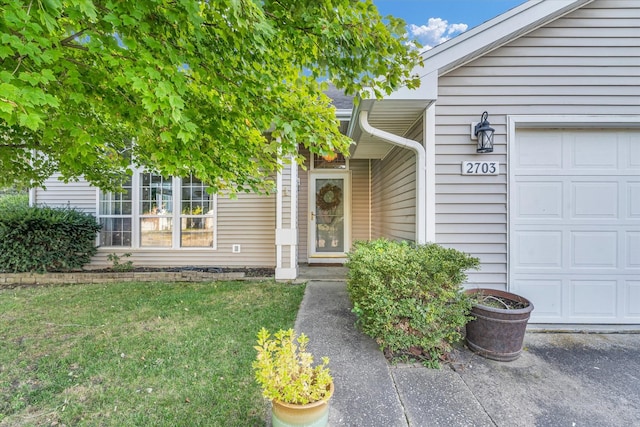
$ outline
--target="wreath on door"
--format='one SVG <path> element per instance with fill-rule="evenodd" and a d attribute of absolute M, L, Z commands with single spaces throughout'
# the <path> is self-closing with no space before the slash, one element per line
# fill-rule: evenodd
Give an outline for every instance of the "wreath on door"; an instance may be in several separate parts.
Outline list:
<path fill-rule="evenodd" d="M 325 211 L 329 211 L 334 209 L 340 205 L 342 196 L 342 190 L 337 186 L 333 184 L 327 183 L 319 190 L 316 196 L 316 205 L 320 210 Z"/>

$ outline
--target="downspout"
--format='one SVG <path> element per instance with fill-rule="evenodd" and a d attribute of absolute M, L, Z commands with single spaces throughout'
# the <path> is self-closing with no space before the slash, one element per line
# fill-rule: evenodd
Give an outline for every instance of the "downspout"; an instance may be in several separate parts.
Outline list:
<path fill-rule="evenodd" d="M 373 127 L 368 123 L 368 111 L 361 111 L 359 114 L 359 123 L 362 131 L 370 135 L 384 140 L 394 145 L 412 150 L 416 155 L 416 174 L 417 178 L 416 187 L 416 243 L 423 244 L 427 243 L 426 234 L 426 157 L 425 148 L 419 142 L 402 137 Z"/>
<path fill-rule="evenodd" d="M 368 241 L 372 241 L 372 170 L 371 159 L 368 159 Z"/>

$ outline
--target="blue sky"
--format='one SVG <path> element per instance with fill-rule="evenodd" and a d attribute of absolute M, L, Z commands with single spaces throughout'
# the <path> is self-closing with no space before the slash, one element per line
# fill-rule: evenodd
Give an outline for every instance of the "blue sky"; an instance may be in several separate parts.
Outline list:
<path fill-rule="evenodd" d="M 482 23 L 525 2 L 527 0 L 372 0 L 382 15 L 392 15 L 402 18 L 406 21 L 410 37 L 416 39 L 426 48 L 432 47 Z"/>

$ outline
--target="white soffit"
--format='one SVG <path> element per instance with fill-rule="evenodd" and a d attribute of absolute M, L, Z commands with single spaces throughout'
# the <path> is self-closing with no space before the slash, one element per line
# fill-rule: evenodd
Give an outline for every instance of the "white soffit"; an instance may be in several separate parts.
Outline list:
<path fill-rule="evenodd" d="M 424 99 L 386 99 L 381 101 L 367 99 L 361 100 L 357 111 L 368 111 L 368 121 L 372 127 L 403 137 L 422 115 L 425 110 L 432 101 Z M 358 145 L 351 145 L 351 159 L 380 159 L 385 157 L 394 146 L 386 141 L 362 131 L 356 120 L 352 120 L 352 126 L 350 130 L 350 136 Z"/>
<path fill-rule="evenodd" d="M 422 79 L 420 88 L 415 89 L 401 88 L 381 100 L 371 99 L 360 99 L 354 110 L 354 117 L 358 117 L 361 111 L 368 111 L 368 123 L 375 128 L 403 137 L 423 114 L 427 107 L 437 100 L 437 77 L 435 73 Z M 351 158 L 358 159 L 383 159 L 394 146 L 386 141 L 362 131 L 357 120 L 352 120 L 347 134 L 358 144 L 351 147 Z"/>

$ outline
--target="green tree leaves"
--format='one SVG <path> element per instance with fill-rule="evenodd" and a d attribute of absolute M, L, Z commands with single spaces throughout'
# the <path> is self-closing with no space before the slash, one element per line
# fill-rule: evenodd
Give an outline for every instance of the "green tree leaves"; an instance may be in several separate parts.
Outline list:
<path fill-rule="evenodd" d="M 315 152 L 346 151 L 350 141 L 340 134 L 330 100 L 321 92 L 327 79 L 350 94 L 371 86 L 378 97 L 403 85 L 415 87 L 419 81 L 409 73 L 420 57 L 407 43 L 403 21 L 391 17 L 381 18 L 370 0 L 293 1 L 222 0 L 207 2 L 153 0 L 142 2 L 71 0 L 42 0 L 27 2 L 3 1 L 0 22 L 0 135 L 0 186 L 20 184 L 37 187 L 56 169 L 66 181 L 82 176 L 101 188 L 112 189 L 122 174 L 126 174 L 132 157 L 136 163 L 166 175 L 195 175 L 217 189 L 266 191 L 272 184 L 268 177 L 278 168 L 277 153 L 296 156 L 299 143 Z"/>

